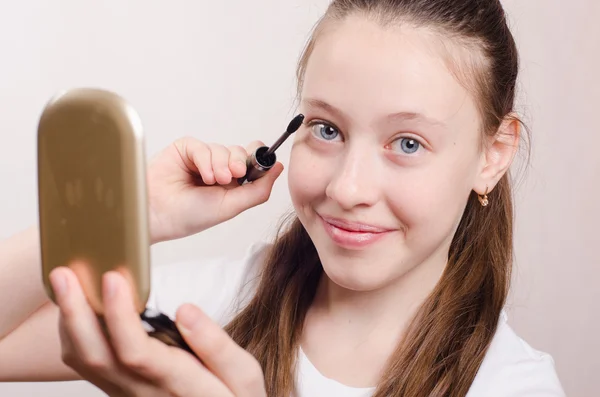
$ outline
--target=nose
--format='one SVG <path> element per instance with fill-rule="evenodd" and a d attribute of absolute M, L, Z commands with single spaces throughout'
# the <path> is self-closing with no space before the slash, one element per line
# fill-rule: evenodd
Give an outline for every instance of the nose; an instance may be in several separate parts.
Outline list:
<path fill-rule="evenodd" d="M 366 150 L 363 145 L 356 145 L 354 147 L 347 149 L 340 158 L 341 160 L 333 171 L 333 175 L 326 189 L 326 196 L 338 203 L 343 210 L 349 210 L 358 206 L 372 206 L 379 200 L 382 187 L 381 184 L 382 170 L 378 155 L 374 152 L 370 150 Z"/>

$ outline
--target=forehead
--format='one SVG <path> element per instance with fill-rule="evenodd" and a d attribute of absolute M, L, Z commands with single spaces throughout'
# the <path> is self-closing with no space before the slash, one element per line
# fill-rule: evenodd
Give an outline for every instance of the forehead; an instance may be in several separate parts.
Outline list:
<path fill-rule="evenodd" d="M 329 24 L 318 37 L 306 68 L 302 94 L 303 98 L 317 98 L 338 107 L 360 120 L 370 119 L 401 111 L 420 113 L 451 126 L 464 128 L 466 122 L 476 128 L 478 121 L 477 109 L 471 95 L 448 68 L 444 52 L 440 50 L 441 40 L 433 32 L 408 26 L 380 27 L 377 23 L 355 15 L 339 22 Z"/>

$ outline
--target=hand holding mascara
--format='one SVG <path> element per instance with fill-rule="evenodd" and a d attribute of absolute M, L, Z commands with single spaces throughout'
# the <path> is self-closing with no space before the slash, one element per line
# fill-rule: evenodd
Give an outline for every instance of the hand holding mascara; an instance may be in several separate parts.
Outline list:
<path fill-rule="evenodd" d="M 247 170 L 245 176 L 237 180 L 240 185 L 247 182 L 251 182 L 261 177 L 274 166 L 277 160 L 275 152 L 285 141 L 292 134 L 300 128 L 304 120 L 304 115 L 299 114 L 290 122 L 286 130 L 274 144 L 270 147 L 262 146 L 257 149 L 247 158 L 246 163 Z"/>

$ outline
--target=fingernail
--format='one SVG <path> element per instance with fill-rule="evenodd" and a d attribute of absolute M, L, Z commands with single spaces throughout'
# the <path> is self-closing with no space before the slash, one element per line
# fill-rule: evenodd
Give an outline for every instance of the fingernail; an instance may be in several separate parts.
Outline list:
<path fill-rule="evenodd" d="M 235 162 L 238 166 L 242 167 L 246 167 L 246 163 L 240 160 L 238 160 Z"/>
<path fill-rule="evenodd" d="M 200 311 L 191 305 L 184 305 L 179 310 L 177 318 L 177 322 L 180 326 L 181 332 L 189 334 L 194 330 L 200 321 L 201 315 Z"/>
<path fill-rule="evenodd" d="M 115 295 L 117 287 L 118 280 L 116 279 L 116 275 L 109 272 L 105 274 L 104 279 L 104 293 L 105 297 L 110 299 L 111 298 Z"/>
<path fill-rule="evenodd" d="M 65 296 L 67 289 L 67 281 L 65 275 L 59 270 L 55 270 L 50 274 L 50 279 L 54 293 L 58 297 Z"/>

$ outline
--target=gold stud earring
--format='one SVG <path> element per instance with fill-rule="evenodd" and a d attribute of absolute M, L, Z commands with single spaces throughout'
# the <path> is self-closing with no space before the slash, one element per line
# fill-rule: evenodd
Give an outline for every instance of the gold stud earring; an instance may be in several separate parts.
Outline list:
<path fill-rule="evenodd" d="M 482 206 L 485 207 L 489 205 L 489 200 L 487 195 L 488 191 L 488 187 L 486 185 L 486 190 L 483 196 L 479 195 L 478 196 L 479 201 Z"/>

